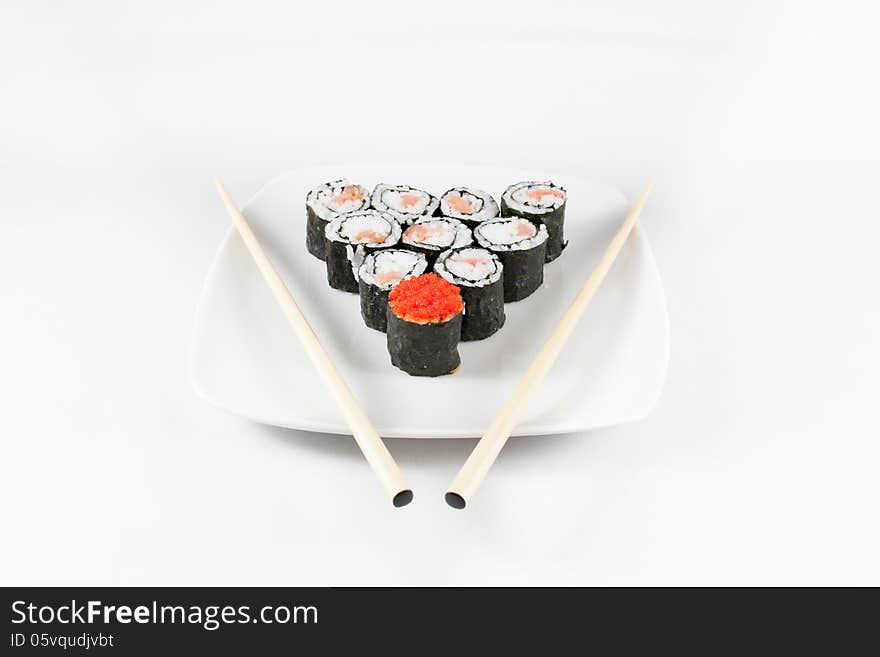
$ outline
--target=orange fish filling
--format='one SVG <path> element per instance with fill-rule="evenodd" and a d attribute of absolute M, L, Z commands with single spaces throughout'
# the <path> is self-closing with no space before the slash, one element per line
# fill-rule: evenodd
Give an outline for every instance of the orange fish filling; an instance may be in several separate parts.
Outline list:
<path fill-rule="evenodd" d="M 354 200 L 359 201 L 363 201 L 364 196 L 359 187 L 355 185 L 344 187 L 340 193 L 334 196 L 334 202 L 338 203 L 342 203 Z"/>
<path fill-rule="evenodd" d="M 477 257 L 456 257 L 454 262 L 462 263 L 467 265 L 472 268 L 475 268 L 485 263 L 485 259 Z"/>
<path fill-rule="evenodd" d="M 422 243 L 439 236 L 443 234 L 445 225 L 439 223 L 425 224 L 415 224 L 407 229 L 404 234 L 405 238 L 411 241 Z"/>
<path fill-rule="evenodd" d="M 400 281 L 404 277 L 404 272 L 398 271 L 390 271 L 386 272 L 376 272 L 373 276 L 377 284 L 382 285 L 392 282 Z"/>
<path fill-rule="evenodd" d="M 552 196 L 558 199 L 564 199 L 564 194 L 559 190 L 554 188 L 544 187 L 530 189 L 527 193 L 527 197 L 534 202 L 540 202 L 544 196 Z"/>
<path fill-rule="evenodd" d="M 434 323 L 446 321 L 463 310 L 463 301 L 460 295 L 460 288 L 452 284 L 432 272 L 402 281 L 389 294 L 389 303 L 392 311 L 399 318 L 416 323 Z"/>
<path fill-rule="evenodd" d="M 451 196 L 446 199 L 448 205 L 455 211 L 461 214 L 473 214 L 475 210 L 471 202 L 466 198 L 459 196 Z"/>
<path fill-rule="evenodd" d="M 400 198 L 401 205 L 404 209 L 415 206 L 419 202 L 420 198 L 419 196 L 411 194 L 401 194 Z"/>
<path fill-rule="evenodd" d="M 518 237 L 526 237 L 524 238 L 533 237 L 537 231 L 534 225 L 527 221 L 523 221 L 516 224 L 515 232 Z"/>
<path fill-rule="evenodd" d="M 352 243 L 383 243 L 387 237 L 387 233 L 380 233 L 370 229 L 366 229 L 357 233 L 351 240 Z"/>

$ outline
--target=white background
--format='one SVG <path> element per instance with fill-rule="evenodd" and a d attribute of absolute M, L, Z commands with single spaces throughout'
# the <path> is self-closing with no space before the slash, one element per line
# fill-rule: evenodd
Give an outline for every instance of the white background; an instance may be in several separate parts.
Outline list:
<path fill-rule="evenodd" d="M 2 584 L 880 584 L 878 377 L 880 145 L 875 4 L 783 2 L 500 2 L 54 3 L 5 1 L 0 9 L 0 278 L 3 294 L 0 337 Z M 228 222 L 209 181 L 219 173 L 241 201 L 286 168 L 317 163 L 406 159 L 456 161 L 570 171 L 616 185 L 632 197 L 650 176 L 659 186 L 644 217 L 667 292 L 673 342 L 668 383 L 657 411 L 641 423 L 577 435 L 513 439 L 467 511 L 446 508 L 441 495 L 474 441 L 388 441 L 416 490 L 416 502 L 400 511 L 386 503 L 351 438 L 264 428 L 216 410 L 194 397 L 186 369 L 193 314 L 204 276 Z"/>

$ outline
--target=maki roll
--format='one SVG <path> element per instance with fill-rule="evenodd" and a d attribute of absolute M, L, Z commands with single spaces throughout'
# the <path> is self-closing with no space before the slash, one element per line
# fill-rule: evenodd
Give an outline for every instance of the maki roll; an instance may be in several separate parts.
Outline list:
<path fill-rule="evenodd" d="M 513 302 L 526 298 L 543 284 L 543 269 L 548 237 L 547 229 L 543 224 L 537 225 L 528 220 L 517 217 L 498 218 L 481 223 L 474 230 L 474 237 L 480 246 L 494 253 L 499 257 L 504 268 L 503 283 L 505 302 Z"/>
<path fill-rule="evenodd" d="M 447 191 L 440 197 L 440 213 L 444 216 L 455 218 L 465 223 L 472 228 L 480 222 L 497 217 L 499 210 L 498 204 L 490 194 L 481 190 L 465 187 L 457 187 Z"/>
<path fill-rule="evenodd" d="M 400 241 L 401 229 L 396 220 L 389 215 L 374 210 L 367 209 L 339 216 L 332 220 L 325 228 L 326 252 L 326 263 L 328 282 L 333 288 L 349 292 L 358 293 L 357 271 L 369 252 L 394 246 Z"/>
<path fill-rule="evenodd" d="M 458 287 L 432 273 L 428 273 L 402 281 L 390 292 L 387 310 L 387 344 L 392 364 L 410 375 L 436 377 L 454 372 L 461 365 L 457 346 L 460 338 L 464 305 Z"/>
<path fill-rule="evenodd" d="M 559 257 L 566 244 L 563 233 L 567 194 L 565 189 L 549 181 L 543 182 L 530 181 L 517 183 L 507 188 L 501 199 L 501 217 L 518 216 L 546 226 L 548 234 L 546 254 L 546 262 L 550 262 Z"/>
<path fill-rule="evenodd" d="M 306 244 L 308 252 L 321 260 L 325 260 L 325 229 L 327 224 L 339 215 L 368 208 L 370 202 L 369 191 L 362 186 L 353 184 L 345 179 L 340 179 L 319 186 L 309 192 L 306 199 L 307 222 L 306 231 Z"/>
<path fill-rule="evenodd" d="M 368 327 L 385 332 L 387 325 L 387 310 L 389 291 L 402 280 L 423 274 L 428 266 L 427 260 L 423 254 L 401 249 L 385 249 L 368 254 L 358 271 L 358 279 L 362 317 Z"/>
<path fill-rule="evenodd" d="M 403 231 L 402 242 L 406 247 L 418 252 L 425 254 L 432 266 L 438 255 L 447 249 L 463 247 L 472 244 L 473 238 L 471 230 L 461 222 L 456 219 L 443 217 L 421 219 Z"/>
<path fill-rule="evenodd" d="M 483 248 L 467 247 L 444 252 L 438 258 L 433 270 L 441 277 L 459 287 L 465 306 L 462 323 L 461 340 L 468 341 L 485 339 L 499 330 L 505 322 L 504 303 L 504 293 L 502 279 L 503 266 L 498 256 Z"/>
<path fill-rule="evenodd" d="M 406 185 L 389 185 L 381 183 L 375 187 L 370 200 L 372 207 L 377 210 L 389 213 L 403 225 L 409 225 L 421 218 L 433 216 L 439 205 L 439 200 L 428 192 Z"/>

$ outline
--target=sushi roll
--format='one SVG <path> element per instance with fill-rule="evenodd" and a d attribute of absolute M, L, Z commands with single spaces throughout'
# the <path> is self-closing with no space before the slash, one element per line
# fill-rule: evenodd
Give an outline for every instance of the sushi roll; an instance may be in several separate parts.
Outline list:
<path fill-rule="evenodd" d="M 387 327 L 387 310 L 389 291 L 402 280 L 420 275 L 425 272 L 428 266 L 427 260 L 423 254 L 401 249 L 385 249 L 368 254 L 358 271 L 358 279 L 362 317 L 368 327 L 385 332 Z"/>
<path fill-rule="evenodd" d="M 321 260 L 325 260 L 325 229 L 327 224 L 339 215 L 369 208 L 370 201 L 369 190 L 359 185 L 353 184 L 345 179 L 340 179 L 319 186 L 309 192 L 306 199 L 307 224 L 306 231 L 306 244 L 308 252 Z"/>
<path fill-rule="evenodd" d="M 333 288 L 349 292 L 359 293 L 357 273 L 366 256 L 370 252 L 395 246 L 400 240 L 401 228 L 395 219 L 389 215 L 371 209 L 367 209 L 339 216 L 328 223 L 325 230 L 326 250 L 326 263 L 328 282 Z"/>
<path fill-rule="evenodd" d="M 455 218 L 463 222 L 472 228 L 482 221 L 494 218 L 499 214 L 499 206 L 490 194 L 481 190 L 465 187 L 457 187 L 447 191 L 440 197 L 440 213 L 444 216 Z"/>
<path fill-rule="evenodd" d="M 542 182 L 528 181 L 514 184 L 507 188 L 501 199 L 501 217 L 518 216 L 546 226 L 548 234 L 545 262 L 550 262 L 559 257 L 566 245 L 564 238 L 564 222 L 567 194 L 565 189 L 549 181 Z"/>
<path fill-rule="evenodd" d="M 428 273 L 402 281 L 390 292 L 387 310 L 387 345 L 392 364 L 410 375 L 436 377 L 454 372 L 460 366 L 460 356 L 457 348 L 460 338 L 464 305 L 459 288 L 433 273 Z"/>
<path fill-rule="evenodd" d="M 462 323 L 461 341 L 483 340 L 496 332 L 505 324 L 503 281 L 502 280 L 503 266 L 498 256 L 483 248 L 466 247 L 444 252 L 438 258 L 433 270 L 441 277 L 460 288 L 465 307 Z"/>
<path fill-rule="evenodd" d="M 421 219 L 409 227 L 405 229 L 402 235 L 402 243 L 407 248 L 425 254 L 431 267 L 439 254 L 447 249 L 458 248 L 472 244 L 473 238 L 471 230 L 461 222 L 456 219 L 443 217 Z"/>
<path fill-rule="evenodd" d="M 543 284 L 543 269 L 548 238 L 547 228 L 542 224 L 537 225 L 526 219 L 515 217 L 508 218 L 498 218 L 481 223 L 474 230 L 474 237 L 480 246 L 496 254 L 500 259 L 504 269 L 503 280 L 504 302 L 513 302 L 526 298 Z"/>
<path fill-rule="evenodd" d="M 374 209 L 389 213 L 404 226 L 410 225 L 421 218 L 433 216 L 439 207 L 439 200 L 428 192 L 406 185 L 391 185 L 380 183 L 375 187 L 370 200 L 371 205 Z"/>

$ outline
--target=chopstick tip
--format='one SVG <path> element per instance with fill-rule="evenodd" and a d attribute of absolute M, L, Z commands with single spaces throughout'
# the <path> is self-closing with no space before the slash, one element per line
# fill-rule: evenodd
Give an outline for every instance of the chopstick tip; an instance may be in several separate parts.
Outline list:
<path fill-rule="evenodd" d="M 393 498 L 392 502 L 395 507 L 398 508 L 405 506 L 412 502 L 414 495 L 411 489 L 404 489 L 396 494 Z"/>
<path fill-rule="evenodd" d="M 466 502 L 462 496 L 454 492 L 450 491 L 445 494 L 445 500 L 450 507 L 457 509 L 464 509 L 466 505 Z"/>

